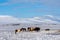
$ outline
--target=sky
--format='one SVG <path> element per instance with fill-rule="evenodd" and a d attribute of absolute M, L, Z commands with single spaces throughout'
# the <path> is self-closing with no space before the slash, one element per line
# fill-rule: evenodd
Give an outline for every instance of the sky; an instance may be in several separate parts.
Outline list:
<path fill-rule="evenodd" d="M 56 16 L 60 16 L 60 0 L 0 0 L 0 15 L 5 15 L 14 16 L 20 18 L 26 18 L 35 17 L 39 17 L 45 15 L 51 15 Z"/>

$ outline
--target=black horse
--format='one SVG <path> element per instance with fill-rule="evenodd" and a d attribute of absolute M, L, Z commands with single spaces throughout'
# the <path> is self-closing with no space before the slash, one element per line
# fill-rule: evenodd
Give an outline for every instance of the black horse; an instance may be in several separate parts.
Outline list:
<path fill-rule="evenodd" d="M 26 28 L 21 28 L 20 30 L 22 31 L 26 31 Z"/>
<path fill-rule="evenodd" d="M 51 29 L 45 29 L 45 31 L 49 31 Z"/>
<path fill-rule="evenodd" d="M 39 27 L 35 27 L 34 30 L 35 31 L 37 32 L 41 30 L 40 29 Z"/>

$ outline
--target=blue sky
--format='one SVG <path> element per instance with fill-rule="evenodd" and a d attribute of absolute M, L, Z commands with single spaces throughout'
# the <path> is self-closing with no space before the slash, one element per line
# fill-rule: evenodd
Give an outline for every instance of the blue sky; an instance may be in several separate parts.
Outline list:
<path fill-rule="evenodd" d="M 34 17 L 38 16 L 39 18 L 39 16 L 48 15 L 60 16 L 60 0 L 0 0 L 0 15 L 9 15 L 17 17 L 22 18 Z"/>

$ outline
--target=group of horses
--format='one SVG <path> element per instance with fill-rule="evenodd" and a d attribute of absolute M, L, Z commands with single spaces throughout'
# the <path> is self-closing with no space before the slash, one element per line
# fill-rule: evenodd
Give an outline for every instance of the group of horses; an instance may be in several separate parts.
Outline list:
<path fill-rule="evenodd" d="M 25 31 L 31 32 L 36 31 L 36 32 L 40 31 L 40 27 L 29 27 L 27 28 L 23 28 L 17 29 L 15 30 L 15 34 L 18 32 L 25 32 L 23 31 L 27 32 Z"/>

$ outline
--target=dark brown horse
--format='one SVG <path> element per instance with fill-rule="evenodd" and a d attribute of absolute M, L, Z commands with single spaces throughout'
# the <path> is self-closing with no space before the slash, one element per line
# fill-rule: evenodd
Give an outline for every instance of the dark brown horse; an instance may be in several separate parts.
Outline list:
<path fill-rule="evenodd" d="M 39 27 L 35 27 L 34 30 L 35 31 L 37 32 L 41 30 L 40 29 Z"/>
<path fill-rule="evenodd" d="M 36 32 L 40 31 L 40 28 L 39 27 L 28 27 L 28 31 L 38 31 Z"/>

